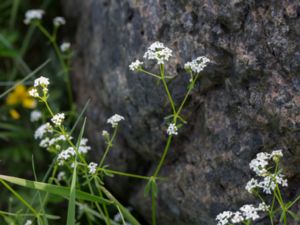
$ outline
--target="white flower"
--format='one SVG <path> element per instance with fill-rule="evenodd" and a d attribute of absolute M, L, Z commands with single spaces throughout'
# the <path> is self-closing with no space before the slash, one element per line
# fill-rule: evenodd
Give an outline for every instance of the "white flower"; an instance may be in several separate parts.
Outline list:
<path fill-rule="evenodd" d="M 157 60 L 157 64 L 164 64 L 164 61 L 168 61 L 169 57 L 173 56 L 172 55 L 172 50 L 166 47 L 165 47 L 163 43 L 157 41 L 152 44 L 145 53 L 143 57 L 146 59 L 153 60 Z"/>
<path fill-rule="evenodd" d="M 30 9 L 32 10 L 28 10 L 25 14 L 24 24 L 25 22 L 25 24 L 29 24 L 34 20 L 41 20 L 43 16 L 44 12 L 45 14 L 44 10 L 38 9 Z"/>
<path fill-rule="evenodd" d="M 76 154 L 75 150 L 73 149 L 75 148 L 70 147 L 68 148 L 67 149 L 62 151 L 63 152 L 60 152 L 57 158 L 57 161 L 58 159 L 60 165 L 62 165 L 65 160 L 67 160 L 73 156 L 77 155 Z"/>
<path fill-rule="evenodd" d="M 30 92 L 28 92 L 31 97 L 33 97 L 38 98 L 39 96 L 39 94 L 36 88 L 33 88 L 28 91 Z"/>
<path fill-rule="evenodd" d="M 65 25 L 66 23 L 65 19 L 62 17 L 55 17 L 53 20 L 53 22 L 54 26 L 58 27 L 62 25 Z"/>
<path fill-rule="evenodd" d="M 265 176 L 267 174 L 267 170 L 266 167 L 269 163 L 268 160 L 270 159 L 270 155 L 269 153 L 261 152 L 262 153 L 258 153 L 255 159 L 252 160 L 249 165 L 252 170 L 259 176 Z"/>
<path fill-rule="evenodd" d="M 258 211 L 257 213 L 258 209 L 253 206 L 254 205 L 248 204 L 243 206 L 240 209 L 240 210 L 247 221 L 248 220 L 253 220 L 253 221 L 259 218 Z"/>
<path fill-rule="evenodd" d="M 109 138 L 109 132 L 105 130 L 102 131 L 102 136 L 105 138 Z"/>
<path fill-rule="evenodd" d="M 203 56 L 200 56 L 190 62 L 185 63 L 184 67 L 186 70 L 190 70 L 195 73 L 200 73 L 207 65 L 210 61 L 207 57 Z"/>
<path fill-rule="evenodd" d="M 63 113 L 59 113 L 55 115 L 54 115 L 51 120 L 54 124 L 56 126 L 61 126 L 61 125 L 65 118 L 65 114 Z"/>
<path fill-rule="evenodd" d="M 93 162 L 91 162 L 91 164 L 90 162 L 88 166 L 89 170 L 90 175 L 91 174 L 95 174 L 96 172 L 96 171 L 98 164 Z"/>
<path fill-rule="evenodd" d="M 129 66 L 130 70 L 135 71 L 136 71 L 140 68 L 143 63 L 144 62 L 142 62 L 138 60 L 136 60 L 136 61 L 131 63 Z"/>
<path fill-rule="evenodd" d="M 169 126 L 167 130 L 167 134 L 170 135 L 178 135 L 178 129 L 174 123 L 170 123 L 172 124 L 169 124 Z"/>
<path fill-rule="evenodd" d="M 270 206 L 268 205 L 264 202 L 263 202 L 259 204 L 258 209 L 259 210 L 265 212 L 269 210 Z"/>
<path fill-rule="evenodd" d="M 34 87 L 42 86 L 43 87 L 47 87 L 50 83 L 48 78 L 41 76 L 39 78 L 35 79 L 34 83 Z"/>
<path fill-rule="evenodd" d="M 61 180 L 65 179 L 66 174 L 64 173 L 66 172 L 62 171 L 58 173 L 57 178 L 58 181 L 63 181 Z"/>
<path fill-rule="evenodd" d="M 117 127 L 119 122 L 123 120 L 125 120 L 125 119 L 124 117 L 117 114 L 114 115 L 107 120 L 107 123 L 111 124 L 113 128 Z"/>
<path fill-rule="evenodd" d="M 281 158 L 282 156 L 283 158 L 283 155 L 282 150 L 274 150 L 273 152 L 272 150 L 271 157 L 271 158 L 275 161 Z"/>
<path fill-rule="evenodd" d="M 245 220 L 244 217 L 243 217 L 241 212 L 236 212 L 234 213 L 233 214 L 233 215 L 231 219 L 231 222 L 234 224 L 243 222 Z"/>
<path fill-rule="evenodd" d="M 35 110 L 31 112 L 30 116 L 30 120 L 31 122 L 35 122 L 39 120 L 42 116 L 42 113 L 39 111 Z"/>
<path fill-rule="evenodd" d="M 245 189 L 250 193 L 252 193 L 253 189 L 257 188 L 258 186 L 259 188 L 259 184 L 257 179 L 252 178 L 251 180 L 247 182 Z"/>
<path fill-rule="evenodd" d="M 60 46 L 61 51 L 64 52 L 68 51 L 70 49 L 71 45 L 69 42 L 63 42 Z"/>
<path fill-rule="evenodd" d="M 229 223 L 231 218 L 233 214 L 233 212 L 229 211 L 225 211 L 217 215 L 216 220 L 218 221 L 217 225 L 225 225 Z"/>
<path fill-rule="evenodd" d="M 39 146 L 43 148 L 47 148 L 50 144 L 49 143 L 50 139 L 47 137 L 43 139 L 42 139 L 39 145 Z"/>
<path fill-rule="evenodd" d="M 42 139 L 45 134 L 48 133 L 52 133 L 53 131 L 53 129 L 51 125 L 49 124 L 51 123 L 46 123 L 42 125 L 38 128 L 37 129 L 35 132 L 34 137 L 36 139 Z"/>
<path fill-rule="evenodd" d="M 32 225 L 32 223 L 33 225 L 32 220 L 27 220 L 24 225 Z"/>

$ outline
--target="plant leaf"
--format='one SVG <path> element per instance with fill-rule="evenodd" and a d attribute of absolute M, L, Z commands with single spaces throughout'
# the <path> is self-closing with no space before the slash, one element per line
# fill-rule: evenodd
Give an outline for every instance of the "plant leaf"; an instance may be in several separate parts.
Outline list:
<path fill-rule="evenodd" d="M 68 199 L 69 197 L 70 192 L 70 188 L 41 182 L 37 182 L 20 178 L 9 176 L 4 175 L 0 175 L 0 179 L 1 179 L 14 184 L 28 188 L 47 192 L 51 194 L 57 195 Z M 106 204 L 110 204 L 113 202 L 103 198 L 78 190 L 76 190 L 76 198 L 80 200 L 95 202 L 103 203 L 104 201 Z"/>

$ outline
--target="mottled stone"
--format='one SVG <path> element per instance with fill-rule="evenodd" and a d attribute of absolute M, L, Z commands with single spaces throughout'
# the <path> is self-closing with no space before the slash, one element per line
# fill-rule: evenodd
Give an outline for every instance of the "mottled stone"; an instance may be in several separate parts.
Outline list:
<path fill-rule="evenodd" d="M 104 121 L 115 112 L 125 116 L 126 121 L 122 123 L 117 142 L 109 156 L 108 162 L 111 168 L 142 174 L 150 175 L 156 166 L 166 141 L 164 117 L 171 113 L 161 86 L 149 77 L 129 71 L 128 66 L 134 59 L 141 58 L 147 46 L 157 40 L 163 42 L 174 51 L 174 56 L 166 67 L 174 79 L 169 85 L 177 103 L 181 100 L 186 89 L 188 78 L 183 69 L 184 62 L 203 54 L 214 62 L 208 66 L 191 96 L 183 113 L 189 122 L 180 132 L 173 142 L 161 175 L 168 177 L 167 181 L 159 183 L 158 217 L 160 225 L 208 225 L 215 224 L 214 217 L 220 212 L 227 209 L 234 210 L 243 204 L 254 201 L 244 189 L 245 184 L 250 177 L 248 164 L 257 152 L 283 148 L 285 156 L 285 170 L 292 182 L 286 196 L 292 197 L 298 192 L 300 151 L 299 143 L 300 113 L 300 44 L 299 40 L 300 4 L 297 0 L 268 0 L 264 1 L 246 0 L 109 0 L 69 1 L 65 2 L 66 14 L 78 21 L 73 77 L 74 89 L 80 107 L 91 97 L 91 103 L 87 112 L 88 120 L 88 135 L 98 156 L 103 153 L 100 131 L 108 128 Z M 150 222 L 150 199 L 143 196 L 144 183 L 130 179 L 117 178 L 106 180 L 117 195 L 134 206 L 137 212 Z"/>

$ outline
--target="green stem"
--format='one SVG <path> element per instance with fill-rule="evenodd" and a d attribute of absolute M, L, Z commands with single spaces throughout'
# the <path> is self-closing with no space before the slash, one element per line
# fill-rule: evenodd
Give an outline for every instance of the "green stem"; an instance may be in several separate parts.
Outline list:
<path fill-rule="evenodd" d="M 73 104 L 73 96 L 72 92 L 71 83 L 68 72 L 69 71 L 68 67 L 65 62 L 62 55 L 56 42 L 56 33 L 52 36 L 41 24 L 39 21 L 36 25 L 40 30 L 49 41 L 53 47 L 60 63 L 63 69 L 64 77 L 67 85 L 68 101 L 69 99 L 70 109 L 73 114 L 74 109 Z"/>
<path fill-rule="evenodd" d="M 146 74 L 156 78 L 160 80 L 162 78 L 160 76 L 147 71 L 141 68 L 138 70 Z"/>
<path fill-rule="evenodd" d="M 118 125 L 117 125 L 114 130 L 113 134 L 110 140 L 108 141 L 106 149 L 101 159 L 98 167 L 100 168 L 102 167 L 105 160 L 107 156 L 107 155 L 112 147 L 113 146 L 113 142 L 115 138 L 117 133 Z"/>
<path fill-rule="evenodd" d="M 169 135 L 166 146 L 165 147 L 163 154 L 157 167 L 155 171 L 153 176 L 156 177 L 157 177 L 158 174 L 162 166 L 167 155 L 168 151 L 169 150 L 172 139 L 172 135 Z"/>
<path fill-rule="evenodd" d="M 105 204 L 104 200 L 102 204 L 106 218 L 105 222 L 106 222 L 107 225 L 111 225 L 110 221 L 110 217 L 108 212 L 106 202 Z M 103 195 L 101 189 L 97 189 L 99 190 L 99 194 L 102 199 L 103 197 Z M 98 186 L 97 183 L 96 186 Z"/>
<path fill-rule="evenodd" d="M 156 225 L 156 209 L 157 211 L 156 206 L 156 199 L 155 194 L 153 189 L 151 189 L 151 194 L 152 210 L 152 225 Z"/>
<path fill-rule="evenodd" d="M 174 102 L 169 90 L 168 86 L 165 79 L 164 70 L 164 66 L 162 63 L 160 66 L 161 78 L 164 87 L 168 97 L 170 103 L 173 111 L 173 114 L 176 115 L 176 111 Z"/>

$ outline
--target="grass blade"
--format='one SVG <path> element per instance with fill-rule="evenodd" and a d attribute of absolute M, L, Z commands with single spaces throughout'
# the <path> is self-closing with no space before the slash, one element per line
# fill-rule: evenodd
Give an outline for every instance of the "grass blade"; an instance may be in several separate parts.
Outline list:
<path fill-rule="evenodd" d="M 14 83 L 16 84 L 14 85 L 10 88 L 5 91 L 5 92 L 0 95 L 0 99 L 7 95 L 10 91 L 14 90 L 17 85 L 21 84 L 25 81 L 32 77 L 33 76 L 47 65 L 50 61 L 50 59 L 47 60 L 33 71 L 24 78 L 18 82 Z"/>
<path fill-rule="evenodd" d="M 28 188 L 42 191 L 47 192 L 51 194 L 57 195 L 67 199 L 69 198 L 70 190 L 70 188 L 41 182 L 37 182 L 20 178 L 9 176 L 4 175 L 0 175 L 0 181 L 4 180 L 11 183 Z M 105 202 L 106 204 L 110 204 L 113 202 L 94 195 L 89 194 L 89 193 L 78 190 L 76 190 L 76 199 L 93 202 L 97 202 L 100 203 Z"/>
<path fill-rule="evenodd" d="M 77 172 L 76 174 L 77 167 L 77 163 L 75 160 L 73 172 L 72 181 L 70 189 L 70 195 L 68 207 L 67 220 L 67 225 L 74 225 L 75 223 L 75 212 L 76 206 L 75 208 L 76 198 L 76 188 Z"/>

